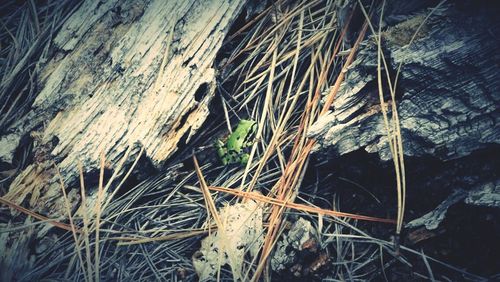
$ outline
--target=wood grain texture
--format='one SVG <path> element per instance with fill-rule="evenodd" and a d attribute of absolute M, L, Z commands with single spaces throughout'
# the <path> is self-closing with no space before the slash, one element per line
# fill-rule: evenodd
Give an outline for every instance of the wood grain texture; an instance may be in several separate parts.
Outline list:
<path fill-rule="evenodd" d="M 500 115 L 498 107 L 500 99 L 500 57 L 498 53 L 500 30 L 494 11 L 472 11 L 451 5 L 442 8 L 426 22 L 412 44 L 408 45 L 409 40 L 429 12 L 428 10 L 419 13 L 394 26 L 385 29 L 382 36 L 384 52 L 393 78 L 398 65 L 404 62 L 398 83 L 396 101 L 400 118 L 405 156 L 430 156 L 444 160 L 454 159 L 469 155 L 473 151 L 498 144 L 500 139 Z M 321 118 L 310 130 L 309 135 L 318 141 L 315 151 L 329 152 L 329 155 L 342 155 L 361 149 L 378 154 L 383 161 L 391 158 L 377 90 L 377 47 L 373 38 L 368 38 L 364 43 L 355 61 L 348 71 L 346 81 L 341 88 L 329 114 Z M 386 101 L 389 97 L 388 86 L 384 84 Z"/>
<path fill-rule="evenodd" d="M 128 163 L 141 147 L 145 148 L 145 154 L 154 166 L 159 166 L 177 150 L 180 142 L 188 142 L 200 127 L 209 113 L 208 106 L 214 94 L 215 84 L 215 71 L 213 67 L 216 55 L 231 25 L 244 5 L 245 0 L 180 1 L 89 1 L 84 2 L 64 25 L 54 40 L 54 52 L 51 60 L 44 65 L 40 83 L 41 89 L 30 112 L 22 119 L 18 121 L 0 141 L 15 145 L 0 151 L 0 160 L 10 162 L 17 145 L 23 136 L 31 135 L 35 141 L 35 160 L 13 182 L 5 198 L 20 204 L 29 195 L 30 208 L 43 213 L 57 215 L 65 214 L 53 162 L 57 163 L 66 184 L 73 185 L 78 178 L 77 163 L 81 162 L 86 172 L 98 170 L 101 153 L 106 155 L 106 169 L 114 170 L 126 151 L 131 148 Z M 78 192 L 70 192 L 70 196 L 77 198 Z"/>

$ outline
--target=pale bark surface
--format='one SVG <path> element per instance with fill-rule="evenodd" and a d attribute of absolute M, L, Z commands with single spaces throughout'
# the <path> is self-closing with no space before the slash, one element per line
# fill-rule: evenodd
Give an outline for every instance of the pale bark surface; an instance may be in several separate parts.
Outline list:
<path fill-rule="evenodd" d="M 215 86 L 215 57 L 230 27 L 244 4 L 244 0 L 220 1 L 96 1 L 86 1 L 63 26 L 53 42 L 55 51 L 52 58 L 43 68 L 40 84 L 41 89 L 30 112 L 10 128 L 10 134 L 2 137 L 0 144 L 9 144 L 0 150 L 0 160 L 8 162 L 12 161 L 14 151 L 23 136 L 30 135 L 35 139 L 34 163 L 27 167 L 13 182 L 5 198 L 20 204 L 28 197 L 30 209 L 47 215 L 56 216 L 65 214 L 58 177 L 53 165 L 53 161 L 57 164 L 66 184 L 73 185 L 78 178 L 77 166 L 80 161 L 85 172 L 98 171 L 101 153 L 106 156 L 106 169 L 114 170 L 128 150 L 127 162 L 132 161 L 142 147 L 147 157 L 157 167 L 176 151 L 182 143 L 188 142 L 200 127 L 209 113 L 208 105 L 213 97 Z M 70 198 L 78 197 L 78 189 L 70 189 Z"/>

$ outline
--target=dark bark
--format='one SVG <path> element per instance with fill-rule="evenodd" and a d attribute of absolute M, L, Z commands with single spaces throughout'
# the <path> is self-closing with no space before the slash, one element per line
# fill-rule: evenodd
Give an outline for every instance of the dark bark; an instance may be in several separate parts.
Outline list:
<path fill-rule="evenodd" d="M 410 211 L 424 210 L 424 214 L 408 212 L 407 222 L 419 216 L 423 217 L 410 223 L 408 227 L 425 226 L 429 229 L 435 229 L 443 220 L 449 207 L 461 202 L 472 205 L 491 207 L 500 207 L 500 181 L 495 171 L 498 166 L 500 134 L 500 113 L 498 107 L 500 99 L 500 57 L 498 50 L 500 39 L 500 26 L 497 20 L 499 9 L 492 4 L 469 1 L 459 4 L 444 5 L 433 11 L 430 19 L 424 20 L 432 9 L 406 11 L 410 16 L 403 17 L 392 14 L 398 8 L 390 5 L 385 20 L 387 25 L 382 28 L 382 51 L 388 63 L 388 70 L 393 82 L 399 65 L 403 63 L 396 89 L 396 100 L 391 102 L 384 68 L 381 72 L 387 109 L 391 118 L 391 103 L 396 103 L 400 120 L 401 131 L 407 163 L 407 206 Z M 349 158 L 352 152 L 364 151 L 378 155 L 380 161 L 384 162 L 392 158 L 380 104 L 377 77 L 377 41 L 371 36 L 364 41 L 356 59 L 349 69 L 344 83 L 339 91 L 330 113 L 314 124 L 309 133 L 317 142 L 315 156 L 321 158 L 346 155 L 341 160 L 349 165 L 359 166 L 355 158 Z M 373 180 L 366 184 L 376 189 L 377 181 Z M 374 168 L 364 167 L 365 175 L 371 175 L 366 171 Z M 399 1 L 388 1 L 393 5 L 398 5 Z M 408 44 L 415 33 L 414 42 Z M 389 129 L 394 133 L 394 126 Z"/>
<path fill-rule="evenodd" d="M 498 52 L 500 30 L 494 11 L 471 12 L 452 5 L 438 9 L 422 27 L 411 45 L 406 45 L 430 11 L 422 12 L 397 25 L 385 29 L 382 36 L 383 49 L 393 81 L 399 64 L 403 64 L 397 85 L 396 100 L 400 118 L 405 156 L 430 156 L 445 160 L 463 157 L 478 149 L 485 148 L 499 142 L 500 132 L 499 128 L 500 114 L 498 109 L 500 84 L 500 56 Z M 377 47 L 374 38 L 368 38 L 364 43 L 355 62 L 351 65 L 344 84 L 338 94 L 330 114 L 321 118 L 310 131 L 310 135 L 318 141 L 319 148 L 326 149 L 333 155 L 342 155 L 359 149 L 378 154 L 383 161 L 391 158 L 377 90 Z M 384 83 L 386 101 L 389 94 L 387 84 Z"/>

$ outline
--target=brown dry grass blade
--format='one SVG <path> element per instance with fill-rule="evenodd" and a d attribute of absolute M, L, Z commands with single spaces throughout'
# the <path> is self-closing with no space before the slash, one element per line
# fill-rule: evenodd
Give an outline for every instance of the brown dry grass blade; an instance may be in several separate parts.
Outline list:
<path fill-rule="evenodd" d="M 200 183 L 200 187 L 204 197 L 208 214 L 208 215 L 212 214 L 216 223 L 219 228 L 222 228 L 223 225 L 221 219 L 220 219 L 216 208 L 215 203 L 212 198 L 206 182 L 195 155 L 193 155 L 193 160 L 196 172 Z"/>
<path fill-rule="evenodd" d="M 284 173 L 278 184 L 277 191 L 277 199 L 287 202 L 292 198 L 293 193 L 293 189 L 299 182 L 310 152 L 315 142 L 314 140 L 308 140 L 306 144 L 301 147 L 297 142 L 291 152 L 298 152 L 291 156 Z M 262 255 L 258 266 L 252 280 L 257 281 L 265 267 L 267 259 L 271 252 L 275 241 L 278 235 L 279 228 L 281 224 L 281 217 L 284 211 L 283 206 L 280 207 L 274 206 L 269 219 L 270 225 L 264 243 L 262 250 Z M 347 69 L 354 59 L 355 54 L 365 34 L 369 24 L 365 22 L 359 35 L 338 77 L 327 98 L 323 108 L 320 113 L 320 116 L 326 114 L 334 100 L 340 86 L 345 77 Z"/>
<path fill-rule="evenodd" d="M 314 207 L 309 206 L 307 205 L 288 202 L 255 193 L 249 192 L 223 187 L 217 187 L 211 186 L 207 188 L 212 190 L 226 193 L 266 203 L 282 207 L 282 206 L 293 209 L 306 212 L 337 217 L 343 217 L 366 221 L 378 222 L 385 223 L 395 224 L 397 220 L 391 219 L 374 217 L 342 212 Z"/>
<path fill-rule="evenodd" d="M 37 219 L 41 221 L 45 221 L 54 226 L 61 229 L 72 232 L 72 227 L 66 224 L 60 222 L 54 219 L 51 219 L 46 217 L 27 209 L 1 197 L 0 198 L 0 203 L 1 203 L 12 208 L 17 210 L 25 214 Z M 81 233 L 81 231 L 75 227 L 75 231 L 78 233 Z"/>

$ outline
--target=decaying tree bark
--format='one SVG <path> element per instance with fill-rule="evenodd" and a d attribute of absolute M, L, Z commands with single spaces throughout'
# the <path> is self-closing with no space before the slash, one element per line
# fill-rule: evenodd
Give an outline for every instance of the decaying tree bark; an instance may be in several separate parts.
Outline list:
<path fill-rule="evenodd" d="M 396 104 L 398 110 L 405 155 L 412 158 L 412 167 L 423 166 L 408 173 L 413 180 L 409 188 L 411 194 L 428 193 L 436 189 L 451 195 L 432 212 L 411 222 L 407 227 L 416 227 L 425 225 L 428 229 L 437 227 L 445 217 L 448 207 L 458 202 L 489 207 L 500 207 L 500 181 L 491 171 L 497 164 L 487 161 L 481 164 L 484 153 L 473 156 L 479 150 L 496 152 L 500 138 L 500 113 L 498 107 L 500 100 L 500 56 L 498 52 L 500 27 L 496 18 L 498 9 L 470 2 L 462 6 L 458 4 L 444 5 L 432 11 L 433 15 L 426 19 L 431 10 L 426 10 L 415 14 L 411 9 L 407 11 L 412 17 L 394 17 L 388 10 L 381 36 L 382 48 L 393 82 L 398 68 L 402 64 L 396 88 Z M 380 160 L 385 161 L 392 158 L 380 104 L 377 77 L 377 43 L 371 36 L 364 43 L 355 61 L 348 70 L 345 82 L 341 88 L 329 114 L 322 117 L 312 126 L 309 135 L 317 140 L 316 155 L 321 158 L 330 155 L 338 156 L 361 150 L 378 155 Z M 386 101 L 391 100 L 385 74 L 385 69 L 382 65 L 384 95 Z M 448 162 L 449 171 L 436 174 L 432 171 L 432 166 L 445 167 L 443 162 Z M 387 103 L 383 105 L 391 115 L 391 105 Z M 399 1 L 388 1 L 398 5 Z M 413 42 L 409 43 L 416 32 Z"/>
<path fill-rule="evenodd" d="M 214 59 L 226 34 L 244 4 L 245 0 L 207 1 L 116 1 L 85 1 L 64 25 L 53 42 L 55 49 L 52 60 L 47 63 L 43 70 L 40 83 L 41 89 L 30 112 L 10 128 L 9 134 L 0 138 L 0 161 L 12 162 L 14 152 L 22 137 L 30 135 L 35 140 L 34 162 L 17 176 L 4 198 L 19 204 L 29 198 L 29 209 L 54 217 L 66 214 L 55 162 L 65 183 L 71 185 L 78 179 L 78 162 L 88 172 L 99 170 L 101 154 L 106 155 L 106 169 L 114 170 L 122 158 L 130 163 L 142 147 L 154 166 L 158 166 L 176 151 L 179 145 L 188 141 L 203 123 L 208 114 L 208 105 L 214 95 L 215 81 Z M 68 196 L 78 198 L 79 189 L 71 189 Z"/>
<path fill-rule="evenodd" d="M 500 58 L 498 51 L 500 30 L 493 13 L 487 13 L 471 15 L 458 10 L 456 6 L 448 6 L 438 9 L 428 21 L 424 22 L 428 11 L 415 15 L 396 25 L 386 29 L 382 36 L 382 42 L 384 53 L 389 65 L 393 81 L 399 64 L 403 64 L 397 85 L 397 105 L 400 119 L 405 156 L 431 156 L 444 160 L 456 159 L 468 155 L 473 151 L 499 142 L 500 132 L 499 128 L 500 114 L 498 109 L 500 85 L 499 66 Z M 355 61 L 348 72 L 345 82 L 334 103 L 332 112 L 319 120 L 310 131 L 310 135 L 318 141 L 318 148 L 326 149 L 334 155 L 342 155 L 362 148 L 371 153 L 378 153 L 383 161 L 391 158 L 377 90 L 377 47 L 374 38 L 366 40 Z M 408 45 L 409 41 L 422 23 L 423 24 L 413 43 Z M 386 101 L 389 95 L 388 84 L 384 84 Z"/>

